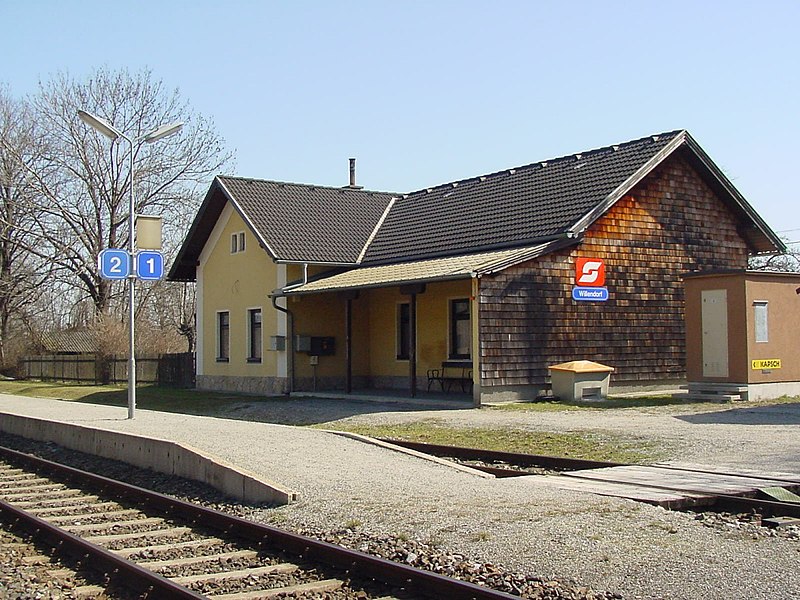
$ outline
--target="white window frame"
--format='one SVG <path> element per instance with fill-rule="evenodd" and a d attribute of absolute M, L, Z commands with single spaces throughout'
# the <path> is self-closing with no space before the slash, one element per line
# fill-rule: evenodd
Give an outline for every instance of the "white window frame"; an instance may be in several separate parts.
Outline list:
<path fill-rule="evenodd" d="M 231 234 L 230 249 L 231 254 L 236 254 L 245 252 L 246 247 L 245 236 L 245 231 L 239 231 Z"/>
<path fill-rule="evenodd" d="M 468 295 L 464 296 L 459 296 L 447 297 L 447 346 L 446 350 L 448 360 L 471 360 L 474 352 L 472 331 L 473 309 L 471 299 Z M 456 301 L 462 301 L 467 303 L 469 313 L 469 317 L 468 321 L 470 325 L 468 337 L 470 351 L 468 356 L 464 357 L 454 358 L 452 353 L 454 341 L 453 336 L 454 317 L 453 312 L 453 303 Z"/>
<path fill-rule="evenodd" d="M 769 302 L 765 300 L 753 300 L 754 320 L 754 335 L 756 343 L 769 343 L 769 337 L 768 306 Z"/>
<path fill-rule="evenodd" d="M 231 346 L 231 314 L 230 310 L 217 310 L 215 314 L 216 341 L 215 348 L 216 362 L 223 363 L 230 362 Z M 228 317 L 227 328 L 227 356 L 222 356 L 221 347 L 222 340 L 221 335 L 221 315 L 226 313 Z"/>

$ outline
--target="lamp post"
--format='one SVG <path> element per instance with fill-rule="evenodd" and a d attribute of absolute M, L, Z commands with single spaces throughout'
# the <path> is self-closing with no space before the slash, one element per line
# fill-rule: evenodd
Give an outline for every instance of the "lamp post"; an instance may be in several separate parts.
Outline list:
<path fill-rule="evenodd" d="M 81 120 L 110 139 L 112 143 L 121 138 L 128 142 L 130 149 L 129 239 L 129 250 L 130 260 L 133 261 L 135 250 L 135 214 L 134 191 L 134 148 L 135 142 L 143 141 L 147 143 L 151 143 L 178 132 L 183 126 L 182 122 L 164 125 L 135 140 L 122 133 L 109 122 L 86 111 L 79 110 L 78 115 Z M 135 326 L 135 275 L 131 273 L 129 277 L 129 351 L 128 374 L 128 419 L 133 419 L 135 414 L 136 398 Z"/>

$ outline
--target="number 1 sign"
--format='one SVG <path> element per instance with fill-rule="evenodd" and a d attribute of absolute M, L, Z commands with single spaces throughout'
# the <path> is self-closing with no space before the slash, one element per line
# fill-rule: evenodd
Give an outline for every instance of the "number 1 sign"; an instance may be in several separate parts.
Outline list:
<path fill-rule="evenodd" d="M 136 265 L 136 274 L 139 279 L 148 280 L 160 280 L 163 276 L 164 269 L 163 260 L 163 256 L 160 252 L 154 251 L 140 251 L 135 255 Z"/>
<path fill-rule="evenodd" d="M 127 251 L 119 249 L 106 249 L 101 251 L 98 257 L 98 264 L 101 278 L 106 279 L 126 279 L 130 274 L 131 270 L 130 257 Z"/>

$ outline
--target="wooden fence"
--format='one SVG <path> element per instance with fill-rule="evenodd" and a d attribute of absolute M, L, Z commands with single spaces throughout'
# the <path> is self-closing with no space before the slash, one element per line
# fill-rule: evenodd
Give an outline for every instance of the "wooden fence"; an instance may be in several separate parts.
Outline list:
<path fill-rule="evenodd" d="M 110 356 L 103 357 L 90 354 L 77 354 L 73 355 L 44 355 L 23 357 L 19 362 L 18 377 L 29 379 L 100 384 L 111 383 L 126 383 L 128 379 L 128 357 Z M 194 353 L 136 356 L 136 383 L 148 383 L 163 386 L 192 388 L 195 382 Z"/>

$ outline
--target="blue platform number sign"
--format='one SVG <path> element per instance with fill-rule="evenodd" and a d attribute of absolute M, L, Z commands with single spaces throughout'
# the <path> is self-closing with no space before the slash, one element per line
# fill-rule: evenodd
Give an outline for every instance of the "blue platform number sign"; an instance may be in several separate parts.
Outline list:
<path fill-rule="evenodd" d="M 149 280 L 158 280 L 162 279 L 164 272 L 164 263 L 163 256 L 160 252 L 154 251 L 141 251 L 136 254 L 136 271 L 138 279 Z"/>
<path fill-rule="evenodd" d="M 98 264 L 101 278 L 106 279 L 125 279 L 130 275 L 131 271 L 130 257 L 127 251 L 119 249 L 106 249 L 101 251 L 98 257 Z"/>

